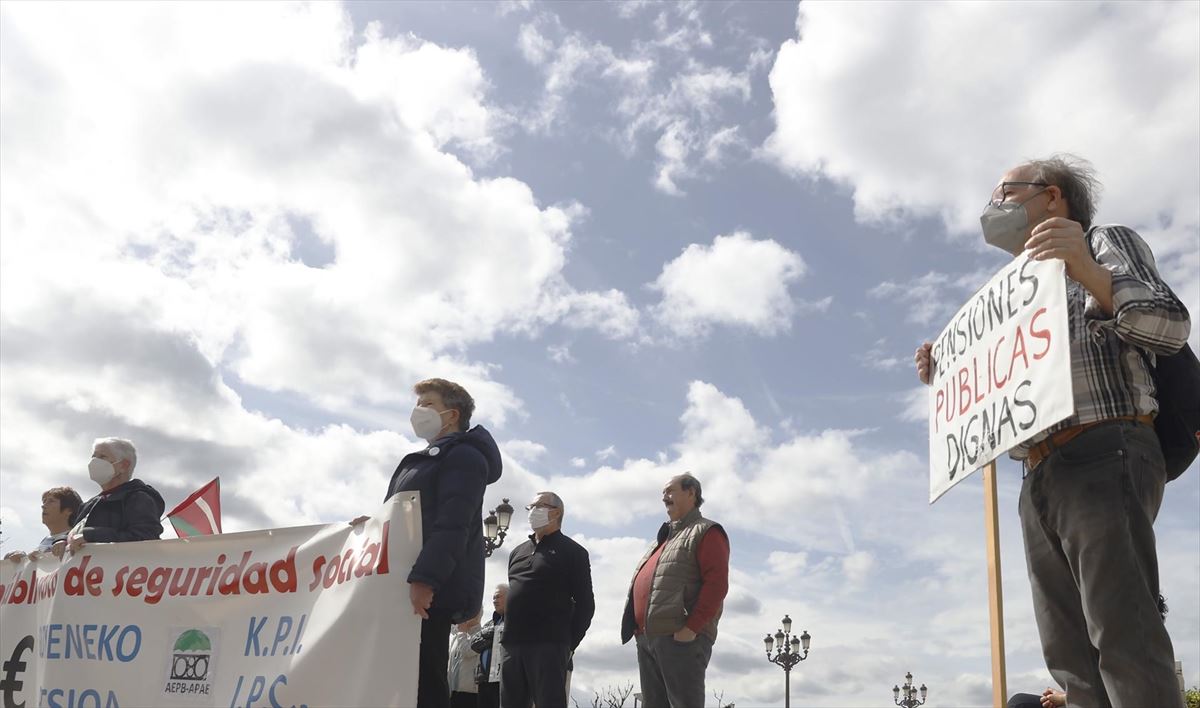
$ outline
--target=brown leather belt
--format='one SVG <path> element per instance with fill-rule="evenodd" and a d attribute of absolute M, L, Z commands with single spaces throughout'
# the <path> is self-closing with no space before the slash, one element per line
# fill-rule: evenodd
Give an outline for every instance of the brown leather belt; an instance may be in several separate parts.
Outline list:
<path fill-rule="evenodd" d="M 1089 429 L 1102 424 L 1114 421 L 1130 421 L 1153 425 L 1153 415 L 1122 416 L 1095 421 L 1057 431 L 1029 449 L 1026 461 L 1028 469 L 1033 470 L 1056 449 L 1061 447 L 1076 437 Z"/>

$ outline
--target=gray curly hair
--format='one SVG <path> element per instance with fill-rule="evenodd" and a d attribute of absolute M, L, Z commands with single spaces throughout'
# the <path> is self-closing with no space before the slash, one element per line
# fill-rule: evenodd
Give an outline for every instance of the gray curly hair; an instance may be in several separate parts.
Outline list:
<path fill-rule="evenodd" d="M 1081 224 L 1084 232 L 1091 228 L 1095 215 L 1098 199 L 1102 186 L 1097 178 L 1094 166 L 1087 160 L 1069 153 L 1056 153 L 1045 159 L 1031 160 L 1024 164 L 1032 170 L 1032 181 L 1041 182 L 1058 187 L 1068 205 L 1068 216 Z"/>

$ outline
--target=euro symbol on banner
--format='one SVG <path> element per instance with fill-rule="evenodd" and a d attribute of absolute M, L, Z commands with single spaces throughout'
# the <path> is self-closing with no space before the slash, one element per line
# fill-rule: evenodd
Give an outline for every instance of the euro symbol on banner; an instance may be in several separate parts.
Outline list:
<path fill-rule="evenodd" d="M 3 700 L 4 708 L 25 708 L 25 702 L 16 703 L 14 692 L 20 691 L 23 687 L 23 681 L 18 679 L 18 675 L 24 672 L 27 667 L 27 663 L 21 659 L 25 652 L 34 648 L 34 636 L 26 635 L 15 647 L 10 660 L 3 663 L 2 667 L 4 674 L 4 678 L 0 680 L 0 690 L 3 694 Z"/>

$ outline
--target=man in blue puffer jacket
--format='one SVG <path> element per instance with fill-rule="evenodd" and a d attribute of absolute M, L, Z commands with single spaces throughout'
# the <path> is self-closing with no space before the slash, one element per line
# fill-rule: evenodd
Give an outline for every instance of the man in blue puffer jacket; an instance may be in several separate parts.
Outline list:
<path fill-rule="evenodd" d="M 427 448 L 404 456 L 392 477 L 385 499 L 402 492 L 420 491 L 424 544 L 408 576 L 412 611 L 422 617 L 417 707 L 422 708 L 445 708 L 449 706 L 448 665 L 448 638 L 451 626 L 477 615 L 482 603 L 485 576 L 482 525 L 483 498 L 486 486 L 500 478 L 502 470 L 500 450 L 489 432 L 481 426 L 469 427 L 475 401 L 461 385 L 434 377 L 413 386 L 418 399 L 411 417 L 414 433 L 428 442 Z"/>

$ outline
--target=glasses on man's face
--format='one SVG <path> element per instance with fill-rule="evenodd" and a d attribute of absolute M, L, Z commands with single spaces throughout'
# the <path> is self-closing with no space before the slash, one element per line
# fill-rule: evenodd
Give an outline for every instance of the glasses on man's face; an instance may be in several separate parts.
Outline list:
<path fill-rule="evenodd" d="M 1026 181 L 1006 181 L 999 184 L 993 192 L 988 204 L 994 207 L 998 207 L 1006 201 L 1008 197 L 1015 193 L 1018 187 L 1029 187 L 1033 186 L 1042 187 L 1048 187 L 1052 185 L 1046 183 Z"/>
<path fill-rule="evenodd" d="M 538 502 L 533 504 L 527 505 L 524 507 L 527 512 L 535 508 L 543 508 L 552 509 L 557 508 L 554 504 Z"/>

